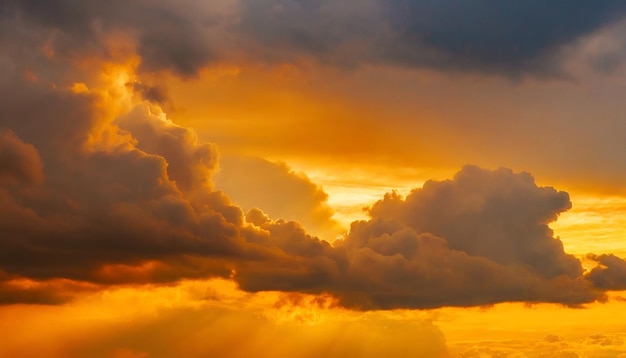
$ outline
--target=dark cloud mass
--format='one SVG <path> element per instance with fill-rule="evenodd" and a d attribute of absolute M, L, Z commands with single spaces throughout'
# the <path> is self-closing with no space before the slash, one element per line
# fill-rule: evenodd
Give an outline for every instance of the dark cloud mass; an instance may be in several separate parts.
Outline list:
<path fill-rule="evenodd" d="M 626 5 L 619 0 L 585 1 L 505 1 L 491 0 L 469 1 L 443 0 L 340 1 L 265 0 L 261 1 L 241 1 L 243 35 L 273 50 L 264 56 L 288 60 L 295 55 L 307 55 L 335 65 L 350 66 L 365 63 L 399 64 L 410 67 L 431 68 L 456 72 L 477 72 L 516 76 L 527 74 L 554 76 L 560 74 L 560 49 L 577 39 L 616 21 L 623 17 Z"/>
<path fill-rule="evenodd" d="M 93 52 L 110 56 L 110 37 L 122 33 L 133 42 L 141 61 L 141 69 L 149 72 L 170 71 L 184 77 L 194 77 L 203 68 L 215 62 L 250 60 L 274 63 L 295 62 L 311 58 L 331 66 L 350 67 L 366 64 L 387 64 L 452 71 L 492 73 L 509 76 L 533 75 L 554 75 L 561 72 L 559 49 L 581 37 L 623 18 L 626 5 L 618 0 L 582 1 L 497 1 L 371 0 L 364 1 L 250 0 L 207 2 L 161 0 L 149 2 L 135 0 L 93 1 L 54 0 L 44 2 L 24 0 L 1 0 L 0 15 L 9 23 L 32 27 L 46 36 L 33 37 L 31 32 L 18 31 L 20 36 L 28 36 L 35 46 L 45 44 L 53 49 L 58 56 L 72 56 Z"/>
<path fill-rule="evenodd" d="M 441 65 L 452 69 L 456 67 L 466 70 L 519 72 L 538 69 L 541 64 L 537 62 L 541 56 L 550 55 L 564 45 L 621 17 L 626 9 L 626 4 L 619 0 L 583 1 L 549 1 L 533 0 L 529 1 L 501 0 L 460 1 L 452 0 L 392 0 L 386 3 L 387 12 L 398 41 L 394 46 L 394 54 L 398 60 L 407 62 L 420 61 L 420 47 L 424 46 L 442 52 Z"/>
<path fill-rule="evenodd" d="M 611 254 L 596 255 L 590 254 L 588 258 L 599 263 L 599 266 L 591 270 L 587 277 L 598 287 L 610 290 L 626 290 L 626 260 L 623 259 Z"/>
<path fill-rule="evenodd" d="M 467 165 L 452 180 L 428 182 L 405 198 L 391 192 L 371 207 L 369 220 L 354 222 L 347 235 L 333 244 L 310 235 L 300 223 L 277 218 L 257 208 L 245 212 L 212 184 L 219 163 L 215 145 L 199 142 L 194 131 L 171 122 L 144 87 L 103 80 L 88 72 L 100 70 L 93 55 L 107 50 L 105 36 L 119 30 L 134 40 L 141 70 L 167 70 L 184 77 L 192 76 L 212 58 L 213 33 L 223 26 L 214 14 L 232 11 L 213 4 L 205 8 L 191 1 L 183 3 L 130 1 L 99 2 L 58 0 L 47 2 L 0 0 L 1 27 L 12 31 L 0 33 L 0 55 L 0 178 L 0 303 L 63 303 L 82 291 L 124 284 L 172 283 L 185 278 L 223 277 L 233 279 L 246 291 L 272 290 L 333 295 L 342 306 L 358 309 L 420 308 L 483 305 L 509 301 L 552 302 L 573 306 L 605 299 L 607 290 L 624 288 L 624 260 L 611 256 L 593 257 L 601 266 L 585 275 L 578 260 L 567 253 L 548 225 L 571 206 L 567 193 L 536 185 L 531 175 L 506 169 L 488 170 Z M 290 172 L 289 168 L 258 162 L 263 173 L 250 173 L 250 183 L 275 192 L 277 204 L 283 196 L 302 197 L 301 209 L 329 222 L 331 214 L 325 204 L 325 194 L 306 178 Z M 276 5 L 278 26 L 297 8 L 300 18 L 288 26 L 311 25 L 306 16 L 325 13 L 348 14 L 356 2 L 332 4 L 294 1 Z M 326 33 L 303 33 L 313 41 L 305 46 L 324 52 L 341 42 L 344 26 L 329 26 L 326 30 L 339 40 L 316 44 L 314 39 Z M 108 63 L 117 60 L 112 52 L 94 57 Z M 278 32 L 257 33 L 271 43 Z M 147 101 L 133 100 L 132 92 L 142 92 Z M 239 2 L 239 12 L 250 3 Z"/>
<path fill-rule="evenodd" d="M 32 183 L 41 181 L 42 177 L 42 171 L 41 164 L 38 152 L 32 145 L 22 142 L 12 131 L 4 130 L 0 132 L 0 181 L 5 180 L 10 180 L 14 181 Z"/>
<path fill-rule="evenodd" d="M 96 1 L 54 0 L 45 2 L 26 0 L 1 0 L 0 5 L 0 15 L 7 19 L 14 19 L 19 26 L 31 27 L 46 35 L 36 41 L 50 45 L 56 56 L 77 56 L 96 53 L 101 56 L 109 56 L 109 36 L 123 34 L 135 43 L 136 49 L 142 60 L 141 69 L 148 71 L 168 70 L 184 77 L 195 77 L 199 70 L 216 58 L 211 47 L 210 35 L 221 13 L 217 7 L 205 4 L 202 8 L 195 1 L 157 1 L 147 2 L 135 0 L 126 1 L 118 0 L 104 2 Z"/>

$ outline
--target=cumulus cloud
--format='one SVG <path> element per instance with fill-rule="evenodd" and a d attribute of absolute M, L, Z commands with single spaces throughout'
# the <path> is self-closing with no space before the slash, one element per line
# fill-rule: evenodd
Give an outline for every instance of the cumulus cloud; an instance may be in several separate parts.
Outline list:
<path fill-rule="evenodd" d="M 217 150 L 211 143 L 198 144 L 197 136 L 193 130 L 176 125 L 163 116 L 152 114 L 149 106 L 139 106 L 130 112 L 118 118 L 115 123 L 122 129 L 128 131 L 137 141 L 137 147 L 145 152 L 159 155 L 167 161 L 167 172 L 170 179 L 176 182 L 176 186 L 181 190 L 188 190 L 210 186 L 211 176 L 217 165 Z"/>
<path fill-rule="evenodd" d="M 418 232 L 426 232 L 445 238 L 451 249 L 463 251 L 473 256 L 484 257 L 500 264 L 516 264 L 527 265 L 547 277 L 562 275 L 577 277 L 583 272 L 580 263 L 575 257 L 564 252 L 562 242 L 554 236 L 548 224 L 556 220 L 559 214 L 572 206 L 568 194 L 548 187 L 543 188 L 537 187 L 532 177 L 527 173 L 516 174 L 507 169 L 499 169 L 493 172 L 468 165 L 451 180 L 440 182 L 427 182 L 422 189 L 415 190 L 404 200 L 396 194 L 389 194 L 370 209 L 372 220 L 392 221 L 411 228 Z"/>
<path fill-rule="evenodd" d="M 458 306 L 483 305 L 506 301 L 551 302 L 576 305 L 604 298 L 602 292 L 584 278 L 579 260 L 565 253 L 559 239 L 553 237 L 548 224 L 570 205 L 567 194 L 553 189 L 537 187 L 531 175 L 525 173 L 517 174 L 505 169 L 492 171 L 467 166 L 452 180 L 428 183 L 421 189 L 417 189 L 405 199 L 392 192 L 370 209 L 371 220 L 354 222 L 349 233 L 332 247 L 322 242 L 312 241 L 295 223 L 264 221 L 260 226 L 270 233 L 268 240 L 293 256 L 278 261 L 274 266 L 265 268 L 240 266 L 235 277 L 243 289 L 255 291 L 266 290 L 329 292 L 337 296 L 344 306 L 359 308 L 393 308 L 402 307 L 425 308 L 453 305 Z"/>
<path fill-rule="evenodd" d="M 341 231 L 338 223 L 332 218 L 334 213 L 327 203 L 328 196 L 324 190 L 311 181 L 304 173 L 297 173 L 283 163 L 274 163 L 261 158 L 251 157 L 228 156 L 220 158 L 220 171 L 214 176 L 216 187 L 222 190 L 236 203 L 243 209 L 261 208 L 263 212 L 271 217 L 297 221 L 310 232 L 332 242 Z"/>
<path fill-rule="evenodd" d="M 626 260 L 622 259 L 612 254 L 595 255 L 591 254 L 586 257 L 597 262 L 599 265 L 591 270 L 587 277 L 598 287 L 609 290 L 626 290 Z"/>

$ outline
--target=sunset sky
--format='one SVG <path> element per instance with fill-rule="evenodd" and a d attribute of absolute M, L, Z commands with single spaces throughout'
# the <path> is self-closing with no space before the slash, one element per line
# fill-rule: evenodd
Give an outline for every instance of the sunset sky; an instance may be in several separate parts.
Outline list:
<path fill-rule="evenodd" d="M 619 0 L 108 0 L 0 0 L 0 357 L 226 357 L 423 357 L 428 358 L 505 357 L 626 358 L 626 2 Z"/>

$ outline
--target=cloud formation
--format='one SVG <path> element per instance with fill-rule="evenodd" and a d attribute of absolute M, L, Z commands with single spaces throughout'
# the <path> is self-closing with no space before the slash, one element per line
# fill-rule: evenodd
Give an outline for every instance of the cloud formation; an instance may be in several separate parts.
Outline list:
<path fill-rule="evenodd" d="M 618 257 L 612 254 L 595 255 L 591 254 L 586 257 L 597 262 L 599 265 L 591 270 L 588 275 L 588 278 L 598 287 L 609 290 L 626 290 L 626 260 Z"/>
<path fill-rule="evenodd" d="M 145 3 L 141 1 L 110 1 L 105 5 L 97 1 L 53 0 L 43 5 L 35 1 L 3 0 L 0 4 L 3 18 L 24 27 L 30 26 L 51 36 L 38 37 L 28 36 L 30 41 L 45 43 L 57 56 L 75 56 L 89 51 L 108 56 L 107 42 L 111 36 L 122 34 L 133 46 L 141 59 L 141 70 L 149 72 L 169 71 L 187 78 L 196 76 L 202 68 L 219 61 L 253 59 L 274 63 L 295 62 L 310 59 L 332 66 L 351 67 L 368 64 L 401 65 L 416 68 L 428 68 L 446 71 L 492 73 L 508 76 L 517 76 L 530 74 L 555 76 L 562 73 L 560 50 L 581 37 L 622 19 L 626 7 L 621 1 L 605 0 L 590 2 L 579 1 L 527 2 L 486 0 L 475 3 L 459 3 L 455 1 L 407 0 L 330 1 L 272 0 L 229 0 L 207 3 L 162 0 Z"/>
<path fill-rule="evenodd" d="M 7 47 L 0 51 L 0 59 L 8 64 L 0 68 L 0 148 L 0 288 L 9 297 L 2 303 L 62 303 L 81 290 L 95 290 L 115 285 L 172 283 L 187 278 L 229 277 L 245 291 L 277 291 L 333 295 L 341 306 L 358 309 L 424 308 L 494 304 L 500 302 L 551 302 L 574 306 L 605 299 L 605 290 L 622 289 L 623 261 L 616 257 L 595 257 L 602 266 L 585 276 L 579 260 L 566 253 L 548 225 L 571 206 L 567 193 L 536 185 L 531 174 L 466 166 L 451 180 L 431 181 L 404 198 L 392 192 L 371 207 L 369 220 L 354 222 L 344 238 L 332 244 L 308 233 L 301 223 L 274 217 L 275 206 L 245 212 L 212 184 L 219 163 L 215 145 L 200 142 L 193 130 L 169 121 L 152 94 L 137 84 L 136 72 L 168 70 L 182 77 L 192 76 L 211 59 L 205 38 L 194 31 L 216 31 L 214 24 L 201 16 L 223 10 L 220 6 L 198 9 L 160 1 L 145 9 L 144 2 L 102 4 L 56 0 L 41 8 L 33 2 L 2 1 L 4 24 L 20 39 L 31 38 L 32 32 L 18 32 L 19 26 L 32 30 L 48 47 Z M 282 192 L 275 196 L 277 207 L 289 196 L 306 199 L 294 214 L 311 216 L 314 220 L 331 221 L 325 194 L 306 178 L 261 160 L 243 167 L 253 172 L 247 185 Z M 119 29 L 134 41 L 141 64 L 116 63 L 104 39 Z M 272 8 L 283 21 L 283 11 L 299 11 L 301 18 L 329 10 L 317 3 L 295 2 Z M 22 66 L 29 65 L 34 74 L 26 75 Z M 124 68 L 112 76 L 114 64 Z M 10 36 L 0 35 L 1 42 L 11 41 Z M 146 98 L 133 98 L 133 91 Z M 190 37 L 178 43 L 177 36 Z M 53 37 L 43 39 L 49 30 Z"/>
<path fill-rule="evenodd" d="M 545 72 L 551 64 L 548 57 L 556 54 L 562 46 L 569 44 L 576 39 L 620 18 L 626 9 L 622 2 L 609 0 L 591 3 L 582 1 L 573 2 L 567 1 L 528 1 L 522 2 L 489 0 L 474 2 L 415 0 L 392 0 L 385 5 L 393 28 L 397 34 L 397 41 L 392 48 L 392 56 L 408 64 L 423 62 L 431 66 L 440 66 L 452 70 L 456 68 L 464 71 L 497 72 L 516 74 L 531 71 Z M 423 53 L 430 49 L 438 54 L 430 60 Z"/>
<path fill-rule="evenodd" d="M 43 176 L 41 162 L 38 152 L 33 146 L 20 140 L 12 131 L 4 130 L 0 132 L 0 181 L 13 181 L 31 183 L 41 182 Z"/>
<path fill-rule="evenodd" d="M 315 184 L 303 173 L 297 173 L 284 163 L 274 163 L 261 158 L 236 156 L 220 157 L 220 169 L 214 178 L 216 187 L 222 190 L 245 211 L 254 208 L 259 208 L 270 217 L 298 221 L 307 231 L 332 242 L 341 231 L 338 223 L 332 218 L 334 213 L 328 205 L 328 194 L 320 187 Z"/>
<path fill-rule="evenodd" d="M 103 94 L 93 91 L 85 93 L 30 84 L 35 90 L 22 93 L 21 103 L 32 101 L 40 104 L 35 108 L 2 101 L 5 116 L 2 125 L 16 132 L 2 136 L 9 153 L 20 153 L 24 165 L 10 171 L 29 179 L 20 187 L 3 184 L 0 223 L 5 234 L 0 242 L 0 267 L 6 274 L 4 285 L 19 279 L 35 280 L 42 288 L 54 287 L 54 280 L 68 280 L 74 284 L 106 285 L 174 282 L 183 278 L 232 277 L 245 291 L 284 291 L 334 295 L 342 306 L 361 309 L 422 308 L 481 305 L 507 301 L 554 302 L 573 306 L 604 299 L 603 289 L 612 289 L 584 276 L 579 261 L 564 252 L 562 244 L 547 226 L 571 206 L 567 193 L 537 186 L 530 174 L 501 169 L 491 171 L 467 165 L 452 180 L 428 182 L 405 198 L 391 192 L 370 208 L 371 220 L 354 222 L 347 236 L 333 245 L 308 234 L 299 222 L 272 219 L 256 208 L 246 215 L 221 192 L 213 189 L 211 178 L 218 164 L 215 146 L 198 142 L 193 130 L 173 124 L 156 106 L 145 103 L 134 104 L 109 121 L 100 117 L 98 104 Z M 320 193 L 309 181 L 287 177 L 287 182 L 310 193 Z M 104 127 L 108 128 L 105 143 L 85 145 Z M 32 167 L 45 172 L 25 177 L 23 167 Z M 45 153 L 38 164 L 35 148 Z M 45 134 L 31 124 L 44 123 Z M 41 302 L 55 303 L 63 300 L 52 297 Z M 279 185 L 287 191 L 290 185 Z"/>

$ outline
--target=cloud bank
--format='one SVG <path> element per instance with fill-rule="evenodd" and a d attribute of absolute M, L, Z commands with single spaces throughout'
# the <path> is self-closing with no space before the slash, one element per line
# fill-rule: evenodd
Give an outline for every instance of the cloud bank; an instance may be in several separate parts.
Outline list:
<path fill-rule="evenodd" d="M 617 0 L 529 2 L 486 0 L 469 3 L 453 1 L 410 0 L 326 1 L 282 0 L 229 0 L 206 2 L 160 0 L 147 3 L 138 0 L 101 2 L 93 1 L 54 0 L 41 4 L 36 1 L 3 0 L 0 4 L 0 15 L 6 21 L 7 35 L 25 37 L 31 45 L 45 44 L 58 56 L 75 56 L 90 53 L 108 57 L 107 44 L 112 34 L 120 35 L 133 45 L 141 59 L 141 70 L 149 72 L 170 71 L 187 78 L 196 76 L 203 67 L 218 61 L 252 59 L 273 63 L 297 62 L 309 60 L 343 68 L 370 64 L 406 66 L 456 72 L 488 73 L 517 77 L 526 75 L 555 77 L 563 74 L 563 48 L 580 38 L 623 19 L 626 5 Z M 30 31 L 16 31 L 12 26 L 33 29 L 37 35 Z"/>
<path fill-rule="evenodd" d="M 252 8 L 253 3 L 217 3 L 208 7 L 159 1 L 147 8 L 143 2 L 94 3 L 56 0 L 41 6 L 32 1 L 1 1 L 2 31 L 0 42 L 14 45 L 0 49 L 0 114 L 0 291 L 4 303 L 63 303 L 78 293 L 117 285 L 173 283 L 183 279 L 229 278 L 247 292 L 276 291 L 332 295 L 340 306 L 357 309 L 431 308 L 445 306 L 491 305 L 500 302 L 551 302 L 574 306 L 606 299 L 605 291 L 624 288 L 623 259 L 607 256 L 594 257 L 601 265 L 586 275 L 578 259 L 566 253 L 548 225 L 571 206 L 567 193 L 536 185 L 530 174 L 465 166 L 449 181 L 431 181 L 404 198 L 391 192 L 369 209 L 370 219 L 353 223 L 347 236 L 332 244 L 309 234 L 299 222 L 283 220 L 254 207 L 246 213 L 212 183 L 218 165 L 217 146 L 199 141 L 194 131 L 170 121 L 140 80 L 144 73 L 166 71 L 185 78 L 194 76 L 206 64 L 231 52 L 221 50 L 224 39 L 212 41 L 225 27 L 242 34 L 241 42 L 266 46 L 274 41 L 289 54 L 294 44 L 309 46 L 313 53 L 330 54 L 343 40 L 344 26 L 325 28 L 331 35 L 311 33 L 296 27 L 290 32 L 280 29 L 289 18 L 306 27 L 330 9 L 337 17 L 350 12 L 354 3 L 254 2 L 254 6 L 273 5 L 269 8 Z M 296 196 L 306 201 L 303 211 L 321 210 L 320 217 L 329 220 L 322 192 L 306 179 L 289 177 L 287 169 L 278 167 L 284 186 L 251 173 L 252 182 L 281 192 L 275 197 Z M 569 31 L 563 37 L 521 52 L 529 57 L 600 24 L 596 22 Z M 118 35 L 133 43 L 128 53 L 108 43 Z M 444 36 L 442 51 L 455 54 L 456 42 Z M 482 49 L 471 61 L 490 61 L 491 52 Z M 234 25 L 222 23 L 234 12 L 244 14 Z M 275 11 L 277 22 L 262 19 Z M 260 163 L 270 175 L 276 168 Z M 363 16 L 370 16 L 369 5 L 365 4 Z M 611 5 L 598 9 L 601 17 Z M 333 39 L 319 42 L 320 35 Z M 271 23 L 277 28 L 262 29 Z"/>

